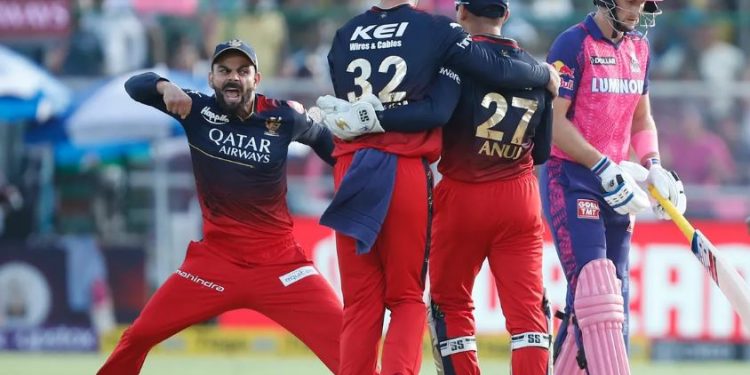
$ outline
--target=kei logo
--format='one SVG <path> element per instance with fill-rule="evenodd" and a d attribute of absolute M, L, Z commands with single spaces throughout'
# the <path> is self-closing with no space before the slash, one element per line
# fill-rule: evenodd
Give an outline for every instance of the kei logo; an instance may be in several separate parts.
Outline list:
<path fill-rule="evenodd" d="M 577 217 L 580 219 L 589 219 L 598 220 L 600 217 L 600 210 L 598 201 L 587 199 L 577 199 Z"/>
<path fill-rule="evenodd" d="M 278 131 L 282 124 L 282 117 L 278 116 L 280 117 L 270 117 L 266 120 L 265 125 L 267 129 L 267 131 L 263 134 L 270 136 L 279 136 Z"/>

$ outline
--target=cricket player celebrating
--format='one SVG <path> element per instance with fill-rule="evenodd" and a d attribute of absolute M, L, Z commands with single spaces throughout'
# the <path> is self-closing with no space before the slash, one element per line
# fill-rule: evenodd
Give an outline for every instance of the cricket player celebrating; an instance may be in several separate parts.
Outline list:
<path fill-rule="evenodd" d="M 286 159 L 289 142 L 297 141 L 311 146 L 322 159 L 332 164 L 332 136 L 326 128 L 312 121 L 299 103 L 268 98 L 255 92 L 261 77 L 258 71 L 258 60 L 253 49 L 242 41 L 233 40 L 216 46 L 208 79 L 216 95 L 210 96 L 192 91 L 185 91 L 154 73 L 139 74 L 126 82 L 125 88 L 133 99 L 177 118 L 186 130 L 203 217 L 204 240 L 189 245 L 184 263 L 154 294 L 132 326 L 126 330 L 114 351 L 98 374 L 138 374 L 148 353 L 153 346 L 192 324 L 204 321 L 228 310 L 250 308 L 267 316 L 287 329 L 307 345 L 334 374 L 339 368 L 339 340 L 342 321 L 342 306 L 336 295 L 292 236 L 292 221 L 286 205 Z"/>
<path fill-rule="evenodd" d="M 354 18 L 337 31 L 329 56 L 331 75 L 336 96 L 319 98 L 318 104 L 328 115 L 326 125 L 342 139 L 336 141 L 334 179 L 337 190 L 333 201 L 320 222 L 335 229 L 344 303 L 344 320 L 341 341 L 341 374 L 376 374 L 379 343 L 386 307 L 392 314 L 383 349 L 381 375 L 418 374 L 421 363 L 422 339 L 426 315 L 423 296 L 431 234 L 432 196 L 432 178 L 429 165 L 439 157 L 441 145 L 440 129 L 416 129 L 417 124 L 426 126 L 430 121 L 405 122 L 394 120 L 396 126 L 385 129 L 371 109 L 382 109 L 381 104 L 407 111 L 412 109 L 412 102 L 424 98 L 443 65 L 478 75 L 488 82 L 501 87 L 515 88 L 552 86 L 555 91 L 556 78 L 544 64 L 530 64 L 475 45 L 461 27 L 446 17 L 436 16 L 414 9 L 410 1 L 384 0 L 377 6 Z M 349 110 L 348 101 L 355 102 L 351 107 L 370 106 L 369 110 L 352 110 L 354 117 L 337 115 L 338 109 Z M 437 110 L 446 117 L 433 116 L 433 128 L 446 122 L 450 116 L 451 106 L 448 111 Z M 370 134 L 354 138 L 363 127 L 384 134 Z M 452 75 L 443 70 L 443 78 Z"/>
<path fill-rule="evenodd" d="M 496 284 L 507 328 L 511 335 L 511 374 L 544 375 L 548 372 L 551 337 L 548 331 L 549 311 L 543 300 L 542 260 L 543 228 L 539 187 L 532 165 L 544 163 L 550 154 L 552 126 L 552 96 L 542 88 L 513 90 L 494 86 L 462 76 L 460 100 L 451 120 L 443 127 L 443 152 L 437 169 L 444 175 L 436 189 L 435 200 L 436 210 L 433 222 L 434 236 L 430 257 L 431 328 L 436 359 L 442 374 L 479 374 L 472 295 L 474 282 L 484 260 L 488 259 Z M 534 59 L 520 48 L 515 41 L 501 36 L 501 28 L 510 15 L 508 0 L 457 0 L 457 19 L 472 36 L 475 43 L 522 61 L 533 63 Z"/>
<path fill-rule="evenodd" d="M 657 133 L 651 112 L 648 92 L 649 46 L 645 36 L 635 30 L 638 25 L 649 27 L 654 26 L 654 17 L 660 13 L 655 0 L 593 0 L 598 10 L 559 36 L 550 49 L 548 61 L 558 68 L 562 79 L 560 95 L 554 102 L 553 139 L 552 155 L 542 175 L 542 193 L 545 212 L 568 283 L 565 314 L 555 345 L 555 373 L 600 375 L 629 374 L 627 349 L 628 317 L 628 255 L 635 214 L 649 206 L 648 196 L 636 183 L 629 170 L 637 171 L 640 166 L 626 162 L 631 147 L 642 165 L 648 168 L 647 179 L 683 213 L 686 207 L 686 199 L 681 182 L 675 173 L 665 170 L 659 160 Z M 660 217 L 667 218 L 661 206 L 655 205 L 654 210 Z"/>

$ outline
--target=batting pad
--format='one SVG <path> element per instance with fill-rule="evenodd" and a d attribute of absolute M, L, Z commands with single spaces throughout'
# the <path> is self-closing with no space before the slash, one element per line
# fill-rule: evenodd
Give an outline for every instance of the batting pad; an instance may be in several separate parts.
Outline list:
<path fill-rule="evenodd" d="M 588 372 L 589 375 L 630 375 L 628 359 L 623 336 L 624 308 L 624 300 L 621 294 L 621 282 L 617 278 L 614 264 L 609 259 L 597 259 L 586 264 L 580 272 L 576 291 L 574 307 L 578 325 L 582 333 L 583 342 Z"/>
<path fill-rule="evenodd" d="M 582 369 L 580 367 L 577 360 L 578 350 L 575 340 L 575 332 L 573 324 L 568 324 L 567 334 L 561 346 L 559 354 L 555 363 L 554 364 L 554 375 L 586 375 L 586 372 Z"/>

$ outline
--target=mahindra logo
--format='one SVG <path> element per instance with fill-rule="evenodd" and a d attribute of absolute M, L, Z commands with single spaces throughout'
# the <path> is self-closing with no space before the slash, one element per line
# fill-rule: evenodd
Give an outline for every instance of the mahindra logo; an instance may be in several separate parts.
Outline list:
<path fill-rule="evenodd" d="M 205 106 L 200 112 L 203 118 L 208 122 L 215 125 L 220 125 L 225 124 L 230 122 L 230 120 L 226 114 L 219 115 L 211 111 L 209 106 Z"/>
<path fill-rule="evenodd" d="M 385 39 L 403 36 L 409 23 L 407 22 L 403 22 L 401 23 L 394 23 L 381 25 L 376 27 L 376 25 L 362 26 L 358 26 L 352 34 L 350 41 L 355 41 L 360 38 L 364 40 L 370 40 L 374 38 L 379 39 Z M 371 31 L 373 35 L 370 35 Z"/>
<path fill-rule="evenodd" d="M 218 292 L 224 292 L 224 287 L 207 280 L 202 279 L 199 277 L 190 273 L 182 271 L 178 269 L 175 273 L 184 278 L 189 280 L 193 282 L 217 291 Z"/>

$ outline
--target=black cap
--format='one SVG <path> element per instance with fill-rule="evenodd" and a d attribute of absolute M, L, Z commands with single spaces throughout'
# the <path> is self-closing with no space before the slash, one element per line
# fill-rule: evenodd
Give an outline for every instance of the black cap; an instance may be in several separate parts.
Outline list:
<path fill-rule="evenodd" d="M 237 51 L 243 54 L 249 58 L 255 67 L 257 72 L 259 68 L 257 56 L 253 48 L 241 40 L 237 39 L 233 39 L 228 41 L 220 43 L 216 47 L 211 61 L 211 65 L 213 65 L 219 56 L 226 52 L 231 51 Z"/>
<path fill-rule="evenodd" d="M 462 5 L 473 14 L 479 16 L 491 18 L 501 18 L 505 13 L 509 4 L 509 0 L 456 0 L 455 2 L 456 6 Z"/>

